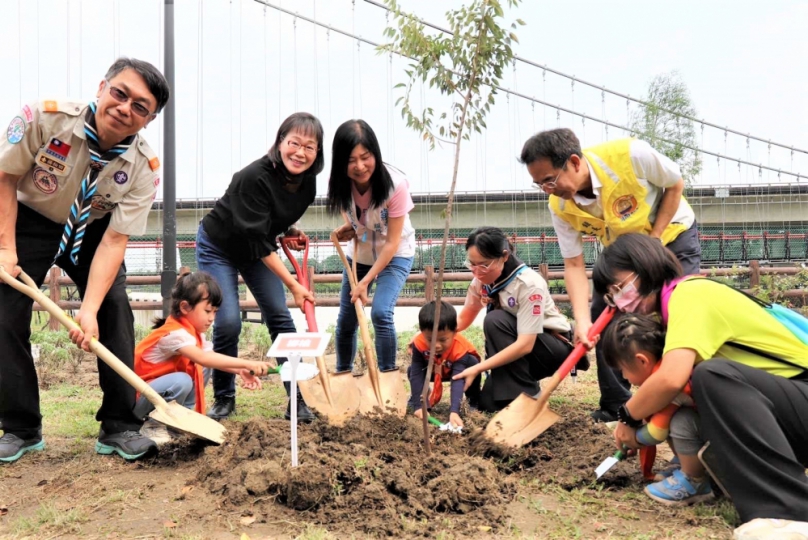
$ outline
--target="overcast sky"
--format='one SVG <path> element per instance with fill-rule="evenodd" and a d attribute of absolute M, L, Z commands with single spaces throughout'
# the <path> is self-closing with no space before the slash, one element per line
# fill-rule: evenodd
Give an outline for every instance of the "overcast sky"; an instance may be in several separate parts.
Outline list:
<path fill-rule="evenodd" d="M 391 86 L 404 81 L 405 60 L 376 55 L 374 48 L 250 0 L 175 0 L 177 81 L 173 98 L 177 106 L 178 198 L 220 197 L 234 172 L 265 153 L 282 119 L 299 109 L 317 114 L 325 126 L 327 158 L 335 128 L 346 119 L 361 117 L 368 121 L 379 137 L 384 159 L 407 172 L 414 192 L 445 192 L 451 180 L 453 149 L 449 144 L 432 152 L 403 123 L 393 101 L 401 94 Z M 690 91 L 700 119 L 802 149 L 808 149 L 808 50 L 803 41 L 808 2 L 783 0 L 757 1 L 684 0 L 673 2 L 633 0 L 548 2 L 528 0 L 505 16 L 507 22 L 518 16 L 527 23 L 518 30 L 517 55 L 631 96 L 642 97 L 653 76 L 677 69 Z M 0 0 L 0 34 L 5 38 L 0 53 L 0 118 L 12 119 L 26 101 L 67 97 L 91 100 L 106 69 L 118 55 L 135 56 L 163 67 L 163 0 Z M 463 144 L 459 191 L 525 190 L 531 182 L 524 168 L 515 161 L 524 140 L 537 130 L 559 126 L 573 127 L 586 145 L 625 135 L 621 130 L 600 125 L 525 100 L 500 94 L 484 135 Z M 545 101 L 623 126 L 637 106 L 594 89 L 520 62 L 507 70 L 503 86 Z M 384 41 L 385 11 L 361 0 L 267 0 L 273 4 L 376 42 Z M 807 156 L 752 141 L 708 127 L 697 131 L 699 144 L 707 150 L 808 175 Z M 706 157 L 699 184 L 778 182 L 777 174 Z M 445 11 L 461 1 L 400 0 L 403 7 L 436 24 L 446 26 Z M 158 118 L 144 133 L 153 147 L 162 154 L 162 121 Z M 433 92 L 418 88 L 418 98 L 441 112 L 446 102 Z M 319 193 L 325 194 L 327 170 L 318 179 Z"/>

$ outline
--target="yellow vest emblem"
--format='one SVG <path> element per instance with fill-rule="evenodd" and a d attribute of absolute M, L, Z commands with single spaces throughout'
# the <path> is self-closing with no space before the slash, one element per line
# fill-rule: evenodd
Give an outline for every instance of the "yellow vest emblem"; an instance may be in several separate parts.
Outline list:
<path fill-rule="evenodd" d="M 552 194 L 549 199 L 550 210 L 577 230 L 583 234 L 596 236 L 604 245 L 608 245 L 622 234 L 635 233 L 650 234 L 653 225 L 650 221 L 651 207 L 644 201 L 648 190 L 637 180 L 630 158 L 629 150 L 632 139 L 628 138 L 607 142 L 582 151 L 590 167 L 590 174 L 596 175 L 602 186 L 600 194 L 604 217 L 598 218 L 581 209 L 573 200 L 564 200 Z M 676 239 L 686 228 L 682 223 L 670 223 L 662 233 L 662 243 L 666 245 Z M 682 197 L 681 204 L 688 205 L 687 201 Z"/>

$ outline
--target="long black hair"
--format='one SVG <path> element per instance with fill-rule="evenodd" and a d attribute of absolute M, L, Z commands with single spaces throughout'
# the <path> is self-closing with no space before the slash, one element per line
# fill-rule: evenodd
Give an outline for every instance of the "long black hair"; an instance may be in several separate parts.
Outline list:
<path fill-rule="evenodd" d="M 683 271 L 679 262 L 670 250 L 664 247 L 658 239 L 640 233 L 632 233 L 619 236 L 612 245 L 607 246 L 598 258 L 593 269 L 593 282 L 595 291 L 602 295 L 608 292 L 608 286 L 616 283 L 615 273 L 620 270 L 633 272 L 637 274 L 639 281 L 638 293 L 645 296 L 661 290 L 664 284 L 682 275 Z"/>
<path fill-rule="evenodd" d="M 488 259 L 500 258 L 504 256 L 503 252 L 506 251 L 513 255 L 514 251 L 513 246 L 508 239 L 502 230 L 496 227 L 488 226 L 478 228 L 471 232 L 465 245 L 466 252 L 472 247 L 476 247 L 482 256 Z"/>
<path fill-rule="evenodd" d="M 201 271 L 186 273 L 180 276 L 172 289 L 170 313 L 174 318 L 179 319 L 182 315 L 181 304 L 184 300 L 192 308 L 203 301 L 209 301 L 212 306 L 216 308 L 221 306 L 223 299 L 221 288 L 211 275 Z M 153 330 L 165 325 L 166 318 L 158 318 L 153 321 Z"/>
<path fill-rule="evenodd" d="M 302 175 L 310 175 L 315 176 L 324 170 L 324 153 L 323 146 L 324 132 L 321 122 L 314 115 L 304 112 L 299 112 L 291 115 L 285 119 L 279 128 L 274 142 L 272 146 L 268 151 L 268 155 L 273 164 L 283 172 L 285 176 L 291 178 L 295 176 L 290 174 L 284 165 L 282 160 L 280 148 L 282 143 L 290 132 L 294 131 L 298 131 L 307 136 L 311 136 L 315 138 L 317 142 L 317 154 L 315 159 L 310 168 L 305 171 Z"/>
<path fill-rule="evenodd" d="M 378 140 L 373 130 L 363 119 L 353 119 L 345 122 L 338 127 L 335 134 L 332 147 L 332 163 L 327 195 L 327 206 L 329 213 L 334 214 L 350 210 L 352 202 L 351 187 L 352 180 L 348 176 L 348 163 L 352 152 L 356 146 L 362 145 L 375 157 L 375 168 L 370 178 L 371 200 L 371 207 L 381 207 L 388 198 L 394 187 L 392 179 L 383 162 Z"/>

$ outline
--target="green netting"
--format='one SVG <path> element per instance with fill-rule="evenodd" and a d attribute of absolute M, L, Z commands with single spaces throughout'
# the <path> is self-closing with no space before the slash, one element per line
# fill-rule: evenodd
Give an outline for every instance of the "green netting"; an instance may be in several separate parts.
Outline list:
<path fill-rule="evenodd" d="M 808 259 L 808 243 L 803 235 L 808 234 L 808 226 L 801 224 L 779 224 L 774 225 L 756 224 L 746 227 L 738 225 L 716 226 L 700 226 L 702 262 L 713 266 L 726 266 L 751 260 L 772 261 L 796 261 Z M 518 227 L 504 230 L 515 242 L 517 255 L 533 268 L 544 263 L 555 269 L 564 265 L 552 228 L 536 228 Z M 159 235 L 132 237 L 133 242 L 152 243 L 148 249 L 137 249 L 137 243 L 127 251 L 127 264 L 133 267 L 131 274 L 148 274 L 159 273 L 162 257 L 162 250 L 153 246 L 160 241 Z M 340 273 L 343 265 L 328 241 L 330 231 L 308 231 L 312 244 L 309 264 L 318 273 Z M 438 269 L 443 231 L 437 229 L 418 231 L 416 252 L 413 263 L 413 272 L 422 272 L 428 264 Z M 467 228 L 451 229 L 445 269 L 450 272 L 466 272 L 463 265 L 465 258 L 464 240 L 472 230 Z M 194 234 L 178 234 L 178 241 L 182 246 L 178 249 L 180 265 L 196 269 L 195 247 L 188 247 L 196 239 Z M 594 263 L 597 253 L 597 242 L 588 237 L 584 243 L 584 256 L 586 264 L 590 266 Z"/>

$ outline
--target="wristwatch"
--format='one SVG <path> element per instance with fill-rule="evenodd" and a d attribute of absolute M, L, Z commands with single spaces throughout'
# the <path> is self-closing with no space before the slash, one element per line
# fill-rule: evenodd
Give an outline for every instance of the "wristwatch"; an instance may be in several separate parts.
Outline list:
<path fill-rule="evenodd" d="M 637 420 L 631 417 L 625 404 L 624 404 L 619 407 L 617 412 L 618 420 L 629 427 L 636 429 L 642 426 L 643 422 L 642 420 Z"/>

